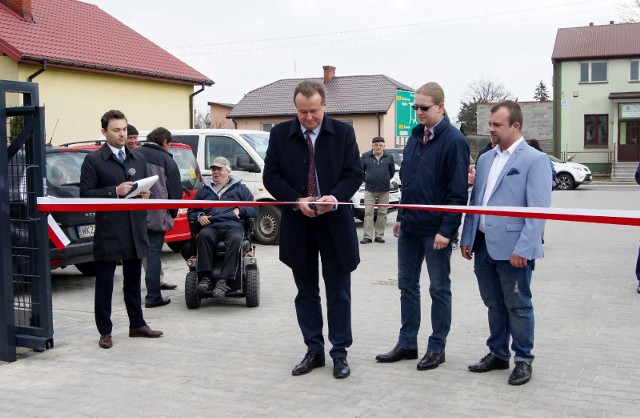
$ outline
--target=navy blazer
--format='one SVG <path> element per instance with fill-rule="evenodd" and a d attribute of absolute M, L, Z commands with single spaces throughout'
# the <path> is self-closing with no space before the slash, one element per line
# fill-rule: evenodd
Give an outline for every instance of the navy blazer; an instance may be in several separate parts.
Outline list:
<path fill-rule="evenodd" d="M 509 158 L 498 177 L 492 193 L 487 203 L 488 206 L 542 207 L 549 207 L 551 200 L 551 190 L 549 186 L 551 174 L 548 157 L 522 141 Z M 510 260 L 512 253 L 530 260 L 540 258 L 544 255 L 541 240 L 545 222 L 543 219 L 519 218 L 487 215 L 485 219 L 485 238 L 489 254 L 493 260 Z M 469 206 L 482 206 L 488 175 L 496 155 L 496 151 L 488 151 L 480 157 L 476 165 L 476 175 Z M 472 249 L 481 215 L 466 214 L 460 245 L 469 245 Z"/>
<path fill-rule="evenodd" d="M 333 195 L 339 202 L 349 202 L 362 183 L 363 175 L 360 156 L 353 128 L 347 124 L 330 118 L 324 115 L 319 135 L 316 139 L 314 152 L 317 177 L 321 195 Z M 266 189 L 279 201 L 292 202 L 307 196 L 307 177 L 309 166 L 309 153 L 298 118 L 281 123 L 272 128 L 265 160 L 263 179 Z M 280 260 L 296 271 L 306 271 L 305 258 L 308 221 L 313 220 L 305 216 L 291 205 L 282 206 L 280 245 Z M 354 271 L 360 261 L 356 230 L 352 207 L 348 205 L 338 205 L 338 209 L 325 214 L 333 240 L 339 256 L 337 262 L 343 272 Z"/>

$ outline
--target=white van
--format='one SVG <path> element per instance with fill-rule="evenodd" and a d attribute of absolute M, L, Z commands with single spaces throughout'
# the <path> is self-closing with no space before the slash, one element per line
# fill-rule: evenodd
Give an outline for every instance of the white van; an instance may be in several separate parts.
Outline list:
<path fill-rule="evenodd" d="M 205 177 L 210 176 L 210 165 L 216 157 L 223 156 L 229 160 L 233 175 L 240 178 L 253 194 L 256 201 L 271 201 L 275 200 L 264 187 L 262 177 L 269 138 L 269 133 L 262 131 L 223 129 L 170 129 L 174 141 L 184 143 L 190 146 Z M 260 207 L 254 234 L 256 241 L 262 244 L 275 244 L 279 243 L 280 225 L 280 208 L 273 206 Z M 147 132 L 139 136 L 140 141 L 145 140 Z"/>

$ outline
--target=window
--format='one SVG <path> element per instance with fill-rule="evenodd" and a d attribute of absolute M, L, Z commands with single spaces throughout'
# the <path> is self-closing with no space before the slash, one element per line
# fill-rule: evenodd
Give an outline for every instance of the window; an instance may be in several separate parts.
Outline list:
<path fill-rule="evenodd" d="M 580 64 L 580 82 L 584 83 L 607 82 L 607 62 L 584 62 Z"/>
<path fill-rule="evenodd" d="M 585 147 L 608 147 L 608 115 L 584 115 L 584 141 Z"/>
<path fill-rule="evenodd" d="M 630 81 L 640 81 L 639 72 L 640 74 L 640 60 L 633 60 L 631 61 L 630 62 Z"/>
<path fill-rule="evenodd" d="M 211 136 L 207 135 L 205 141 L 205 163 L 206 167 L 210 167 L 211 164 L 216 157 L 222 156 L 228 159 L 231 165 L 231 169 L 234 170 L 240 169 L 237 164 L 239 156 L 247 156 L 245 157 L 240 157 L 251 160 L 247 153 L 237 141 L 230 137 L 224 136 Z"/>
<path fill-rule="evenodd" d="M 262 130 L 266 132 L 270 132 L 272 128 L 276 126 L 278 124 L 276 123 L 262 123 Z"/>

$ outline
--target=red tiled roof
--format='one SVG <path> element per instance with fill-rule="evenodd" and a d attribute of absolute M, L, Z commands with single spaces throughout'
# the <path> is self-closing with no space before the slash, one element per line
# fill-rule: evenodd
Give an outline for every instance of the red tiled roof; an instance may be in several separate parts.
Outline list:
<path fill-rule="evenodd" d="M 615 24 L 568 28 L 562 28 L 558 30 L 552 56 L 552 62 L 576 59 L 610 58 L 619 57 L 640 56 L 640 23 L 627 23 L 623 24 Z"/>
<path fill-rule="evenodd" d="M 0 1 L 0 53 L 8 56 L 17 62 L 38 63 L 47 60 L 47 66 L 72 67 L 82 70 L 112 73 L 134 77 L 149 78 L 194 85 L 199 84 L 212 85 L 213 81 L 133 30 L 96 6 L 75 0 L 32 0 L 33 23 L 23 20 Z"/>
<path fill-rule="evenodd" d="M 396 97 L 396 90 L 415 91 L 412 88 L 385 75 L 359 75 L 355 76 L 337 76 L 324 83 L 327 99 L 326 114 L 349 114 L 386 113 Z M 300 79 L 283 79 L 257 89 L 246 94 L 227 116 L 229 118 L 278 116 L 291 116 L 297 114 L 293 101 L 293 94 L 297 85 L 303 80 L 314 80 L 323 82 L 323 78 L 302 78 Z"/>

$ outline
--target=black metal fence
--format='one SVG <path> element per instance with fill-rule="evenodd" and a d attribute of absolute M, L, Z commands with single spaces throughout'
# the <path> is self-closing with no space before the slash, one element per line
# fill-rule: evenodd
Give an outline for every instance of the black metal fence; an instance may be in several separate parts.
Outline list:
<path fill-rule="evenodd" d="M 44 110 L 38 106 L 39 101 L 37 84 L 31 83 L 0 80 L 0 120 L 3 125 L 0 134 L 7 145 L 0 147 L 0 161 L 8 161 L 0 166 L 0 283 L 0 361 L 15 361 L 17 357 L 16 348 L 21 347 L 43 350 L 53 347 L 53 331 L 47 219 L 45 214 L 37 212 L 37 197 L 44 196 L 45 172 Z"/>

